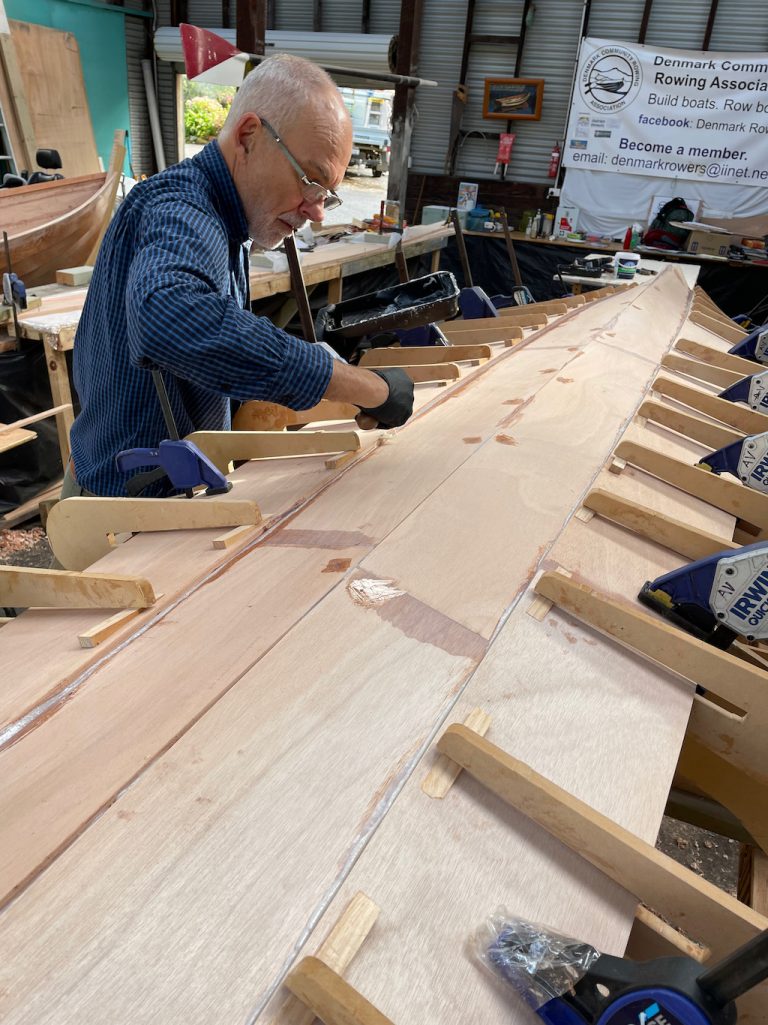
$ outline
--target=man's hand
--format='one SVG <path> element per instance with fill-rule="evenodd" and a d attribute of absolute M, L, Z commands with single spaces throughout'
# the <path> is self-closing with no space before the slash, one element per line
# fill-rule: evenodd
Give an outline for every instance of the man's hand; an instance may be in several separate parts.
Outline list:
<path fill-rule="evenodd" d="M 334 361 L 332 377 L 324 398 L 334 401 L 346 402 L 356 405 L 361 409 L 361 414 L 355 419 L 362 429 L 399 426 L 406 422 L 413 410 L 413 385 L 406 372 L 398 368 L 388 368 L 371 370 L 355 367 L 340 361 Z"/>
<path fill-rule="evenodd" d="M 397 367 L 373 369 L 372 372 L 386 381 L 389 387 L 389 393 L 387 399 L 379 405 L 373 408 L 361 408 L 361 414 L 372 418 L 379 427 L 398 427 L 405 423 L 413 413 L 414 389 L 413 383 L 405 371 Z"/>

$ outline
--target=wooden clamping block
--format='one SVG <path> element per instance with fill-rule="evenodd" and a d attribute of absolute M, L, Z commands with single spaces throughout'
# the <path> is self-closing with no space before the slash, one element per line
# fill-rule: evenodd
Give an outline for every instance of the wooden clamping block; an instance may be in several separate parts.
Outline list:
<path fill-rule="evenodd" d="M 151 583 L 147 579 L 123 575 L 112 575 L 97 573 L 81 573 L 64 570 L 58 570 L 0 566 L 0 607 L 87 608 L 118 609 L 143 609 L 155 603 L 156 597 Z"/>
<path fill-rule="evenodd" d="M 764 742 L 768 726 L 768 684 L 765 670 L 733 654 L 713 647 L 664 620 L 578 583 L 559 573 L 545 572 L 536 584 L 536 590 L 569 615 L 703 689 L 706 694 L 696 694 L 686 739 L 696 743 L 698 752 L 707 751 L 698 758 L 699 768 L 691 778 L 736 815 L 754 837 L 765 836 L 768 824 L 768 751 Z"/>
<path fill-rule="evenodd" d="M 81 287 L 90 283 L 94 270 L 93 266 L 87 265 L 62 269 L 56 271 L 56 283 L 66 286 L 73 287 Z"/>
<path fill-rule="evenodd" d="M 673 486 L 759 528 L 763 531 L 768 531 L 768 497 L 740 483 L 715 474 L 698 466 L 691 465 L 631 441 L 621 441 L 615 452 L 615 456 Z"/>
<path fill-rule="evenodd" d="M 500 317 L 513 319 L 524 314 L 544 314 L 548 317 L 565 315 L 572 306 L 583 305 L 585 301 L 582 296 L 571 298 L 580 300 L 575 303 L 568 303 L 566 299 L 546 301 L 518 306 L 504 307 L 498 310 Z"/>
<path fill-rule="evenodd" d="M 454 363 L 468 361 L 488 361 L 493 354 L 489 344 L 457 344 L 450 346 L 386 347 L 368 350 L 361 359 L 360 366 L 371 367 L 434 364 L 444 363 L 447 359 Z"/>
<path fill-rule="evenodd" d="M 317 958 L 305 957 L 286 979 L 285 986 L 325 1025 L 394 1025 L 391 1021 L 339 975 Z"/>
<path fill-rule="evenodd" d="M 652 391 L 683 404 L 741 432 L 746 435 L 763 433 L 768 430 L 768 415 L 751 410 L 745 406 L 722 399 L 700 389 L 670 378 L 659 376 L 653 382 Z"/>
<path fill-rule="evenodd" d="M 64 569 L 84 570 L 112 550 L 107 535 L 123 532 L 163 531 L 185 529 L 219 528 L 257 524 L 262 520 L 258 505 L 254 501 L 201 496 L 191 500 L 184 498 L 103 498 L 75 497 L 62 500 L 55 505 L 48 518 L 47 531 L 54 554 Z"/>
<path fill-rule="evenodd" d="M 674 345 L 675 350 L 695 358 L 710 365 L 731 371 L 743 377 L 752 375 L 760 370 L 760 364 L 722 351 L 692 340 L 681 338 Z"/>
<path fill-rule="evenodd" d="M 216 466 L 223 473 L 227 473 L 231 462 L 336 453 L 359 450 L 360 440 L 357 432 L 311 431 L 281 432 L 266 430 L 262 431 L 204 431 L 191 433 L 186 439 L 196 445 Z"/>
<path fill-rule="evenodd" d="M 683 436 L 707 446 L 712 452 L 730 444 L 743 440 L 744 435 L 740 432 L 679 410 L 673 406 L 647 399 L 639 408 L 637 416 L 665 427 Z"/>
<path fill-rule="evenodd" d="M 362 892 L 357 892 L 316 952 L 314 958 L 340 976 L 349 966 L 376 922 L 380 909 L 373 901 Z M 289 996 L 279 1008 L 269 1025 L 311 1025 L 318 1013 L 298 994 Z"/>
<path fill-rule="evenodd" d="M 424 793 L 433 798 L 440 799 L 444 798 L 461 772 L 461 766 L 444 754 L 440 754 L 422 783 L 421 788 Z M 490 726 L 491 717 L 480 708 L 474 708 L 464 720 L 464 725 L 481 736 L 485 736 Z"/>
<path fill-rule="evenodd" d="M 449 726 L 437 743 L 437 749 L 457 762 L 480 783 L 510 806 L 526 816 L 674 926 L 685 930 L 689 937 L 707 947 L 716 959 L 730 953 L 768 928 L 768 919 L 696 875 L 536 772 L 531 767 L 459 724 Z M 738 1001 L 738 1007 L 745 1019 L 754 1012 L 757 1021 L 763 1021 L 768 984 L 764 982 Z"/>
<path fill-rule="evenodd" d="M 689 359 L 682 355 L 673 352 L 663 356 L 661 360 L 661 367 L 715 386 L 720 390 L 726 389 L 742 380 L 744 375 L 694 359 Z"/>
<path fill-rule="evenodd" d="M 256 401 L 249 401 L 242 404 L 233 417 L 233 430 L 238 431 L 281 431 L 285 428 L 326 421 L 339 421 L 354 420 L 360 409 L 352 404 L 322 400 L 319 404 L 307 410 L 295 411 L 275 403 Z"/>

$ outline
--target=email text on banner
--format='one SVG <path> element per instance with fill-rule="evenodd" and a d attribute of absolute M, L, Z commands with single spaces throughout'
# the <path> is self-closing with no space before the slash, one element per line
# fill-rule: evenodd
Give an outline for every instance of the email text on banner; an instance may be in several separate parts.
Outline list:
<path fill-rule="evenodd" d="M 583 41 L 570 116 L 564 164 L 568 166 L 670 178 L 733 182 L 764 187 L 768 180 L 768 54 L 709 53 L 663 49 L 588 38 Z"/>

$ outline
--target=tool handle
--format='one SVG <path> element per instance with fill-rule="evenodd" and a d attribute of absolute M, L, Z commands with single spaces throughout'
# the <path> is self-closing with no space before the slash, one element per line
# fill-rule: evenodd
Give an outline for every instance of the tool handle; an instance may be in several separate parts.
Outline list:
<path fill-rule="evenodd" d="M 768 930 L 765 930 L 705 972 L 698 978 L 698 984 L 715 1002 L 724 1006 L 755 987 L 768 977 Z"/>

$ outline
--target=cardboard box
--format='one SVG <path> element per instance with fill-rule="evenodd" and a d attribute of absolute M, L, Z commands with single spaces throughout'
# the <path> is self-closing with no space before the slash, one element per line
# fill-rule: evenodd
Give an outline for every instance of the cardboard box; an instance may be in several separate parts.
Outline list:
<path fill-rule="evenodd" d="M 691 229 L 689 233 L 687 242 L 685 246 L 685 251 L 698 256 L 705 256 L 727 258 L 732 238 L 732 234 L 696 229 Z"/>

